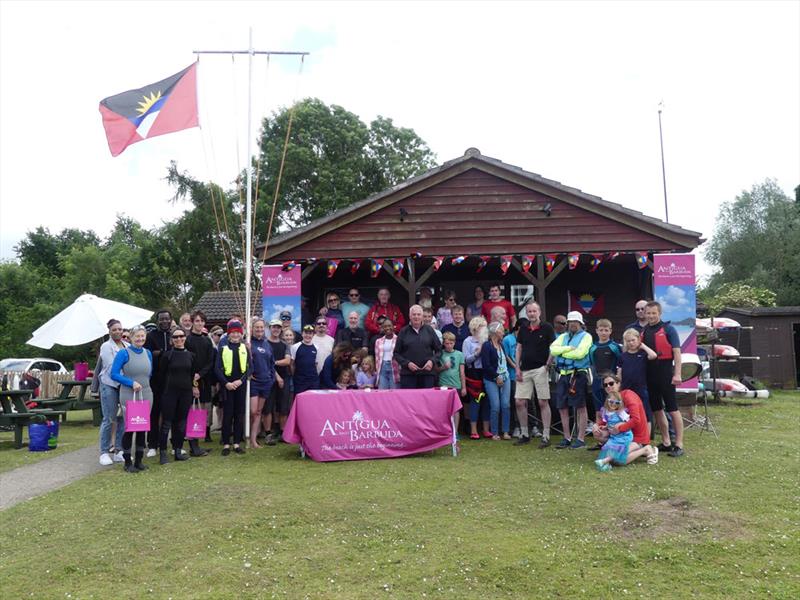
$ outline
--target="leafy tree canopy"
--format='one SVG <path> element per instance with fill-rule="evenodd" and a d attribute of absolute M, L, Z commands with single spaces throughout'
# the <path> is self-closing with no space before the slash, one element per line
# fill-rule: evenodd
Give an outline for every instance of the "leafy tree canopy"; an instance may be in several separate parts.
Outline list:
<path fill-rule="evenodd" d="M 754 288 L 760 288 L 773 291 L 778 305 L 800 305 L 800 200 L 789 198 L 773 179 L 754 185 L 750 191 L 744 191 L 733 200 L 722 205 L 713 236 L 705 252 L 706 259 L 718 269 L 709 282 L 708 289 L 711 294 L 717 293 L 724 284 L 742 283 Z"/>
<path fill-rule="evenodd" d="M 259 144 L 260 152 L 258 167 L 258 220 L 260 236 L 266 232 L 279 173 L 289 120 L 292 113 L 292 124 L 281 181 L 272 232 L 287 230 L 301 226 L 430 169 L 434 164 L 435 157 L 427 145 L 412 129 L 395 126 L 391 119 L 380 116 L 367 125 L 354 114 L 337 105 L 327 105 L 318 99 L 308 98 L 281 110 L 264 120 Z"/>

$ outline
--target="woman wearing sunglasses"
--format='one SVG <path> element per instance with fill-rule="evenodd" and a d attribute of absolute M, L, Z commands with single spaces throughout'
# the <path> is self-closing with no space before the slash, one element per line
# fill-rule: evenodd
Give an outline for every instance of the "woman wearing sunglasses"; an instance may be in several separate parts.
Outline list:
<path fill-rule="evenodd" d="M 621 402 L 628 417 L 626 421 L 603 424 L 595 424 L 593 428 L 594 439 L 600 444 L 604 445 L 613 441 L 613 437 L 626 432 L 632 432 L 632 441 L 628 444 L 626 456 L 616 457 L 620 460 L 614 460 L 615 464 L 628 464 L 640 457 L 647 457 L 647 464 L 656 464 L 658 460 L 658 449 L 649 444 L 650 440 L 647 418 L 641 400 L 637 394 L 631 390 L 620 390 L 620 378 L 609 372 L 601 373 L 601 378 L 604 394 L 607 400 L 614 403 Z"/>
<path fill-rule="evenodd" d="M 164 465 L 169 462 L 167 444 L 171 431 L 171 441 L 175 461 L 184 461 L 189 458 L 183 451 L 188 413 L 191 405 L 195 388 L 199 397 L 199 389 L 194 387 L 195 381 L 199 381 L 198 364 L 194 354 L 186 349 L 186 332 L 181 328 L 177 328 L 171 334 L 172 348 L 163 353 L 159 362 L 159 378 L 164 384 L 161 406 L 161 421 L 159 440 L 160 464 Z M 190 442 L 193 456 L 202 456 L 208 453 L 199 448 L 197 440 L 193 438 Z"/>

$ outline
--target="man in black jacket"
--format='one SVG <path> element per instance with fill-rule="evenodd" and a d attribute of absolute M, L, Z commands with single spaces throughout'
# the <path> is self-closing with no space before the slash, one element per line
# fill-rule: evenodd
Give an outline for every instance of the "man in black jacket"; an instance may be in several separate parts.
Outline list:
<path fill-rule="evenodd" d="M 149 332 L 146 337 L 145 346 L 152 353 L 152 369 L 150 384 L 153 395 L 151 407 L 151 423 L 147 441 L 148 448 L 147 457 L 155 457 L 159 444 L 160 419 L 161 409 L 160 405 L 163 383 L 159 376 L 159 359 L 162 353 L 171 349 L 172 317 L 169 310 L 163 309 L 157 313 L 157 328 Z"/>
<path fill-rule="evenodd" d="M 394 359 L 401 365 L 400 380 L 400 387 L 406 389 L 432 388 L 435 384 L 435 374 L 433 367 L 441 353 L 442 347 L 438 337 L 432 327 L 423 323 L 423 308 L 418 305 L 413 305 L 409 311 L 409 324 L 399 332 L 394 351 Z"/>
<path fill-rule="evenodd" d="M 191 328 L 187 335 L 186 348 L 194 354 L 198 378 L 194 383 L 195 397 L 199 399 L 201 408 L 207 411 L 205 441 L 210 443 L 211 401 L 211 390 L 215 382 L 215 378 L 213 374 L 213 369 L 216 351 L 210 338 L 204 331 L 206 320 L 205 314 L 198 310 L 191 314 Z M 207 452 L 199 447 L 197 439 L 190 439 L 189 442 L 192 455 L 203 455 Z"/>

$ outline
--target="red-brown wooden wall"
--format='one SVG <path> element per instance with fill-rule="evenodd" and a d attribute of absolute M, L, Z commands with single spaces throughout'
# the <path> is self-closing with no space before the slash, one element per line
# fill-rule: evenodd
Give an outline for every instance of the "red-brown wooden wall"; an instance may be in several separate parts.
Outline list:
<path fill-rule="evenodd" d="M 454 177 L 273 257 L 274 261 L 309 258 L 358 258 L 402 256 L 417 250 L 425 255 L 566 253 L 575 252 L 680 250 L 680 245 L 616 220 L 610 210 L 607 217 L 539 193 L 474 168 Z M 549 218 L 541 209 L 548 201 L 553 211 Z M 408 212 L 400 222 L 400 207 Z"/>

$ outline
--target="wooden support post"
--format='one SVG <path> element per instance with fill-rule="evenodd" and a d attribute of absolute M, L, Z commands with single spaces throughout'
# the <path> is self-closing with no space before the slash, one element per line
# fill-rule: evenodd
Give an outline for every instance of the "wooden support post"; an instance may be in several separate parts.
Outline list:
<path fill-rule="evenodd" d="M 435 272 L 433 264 L 416 280 L 416 284 L 417 288 L 425 283 L 433 274 Z"/>
<path fill-rule="evenodd" d="M 408 285 L 407 289 L 409 301 L 409 306 L 411 306 L 415 303 L 418 284 L 416 281 L 415 264 L 411 258 L 406 259 L 408 279 Z"/>
<path fill-rule="evenodd" d="M 319 265 L 319 261 L 316 261 L 311 265 L 305 268 L 302 268 L 301 277 L 301 282 L 306 279 L 306 277 L 316 270 L 317 266 Z"/>
<path fill-rule="evenodd" d="M 391 277 L 398 283 L 402 286 L 401 287 L 407 291 L 409 290 L 409 284 L 406 280 L 401 277 L 398 277 L 394 272 L 390 264 L 388 267 L 384 265 L 383 271 Z"/>

